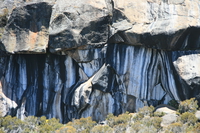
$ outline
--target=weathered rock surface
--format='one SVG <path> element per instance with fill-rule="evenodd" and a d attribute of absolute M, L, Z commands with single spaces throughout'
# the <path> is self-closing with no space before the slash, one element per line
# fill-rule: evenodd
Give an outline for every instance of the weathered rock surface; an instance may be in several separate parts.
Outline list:
<path fill-rule="evenodd" d="M 8 99 L 0 103 L 5 113 L 15 115 L 22 119 L 28 115 L 54 117 L 58 118 L 64 123 L 76 118 L 92 116 L 93 120 L 103 121 L 109 112 L 117 115 L 127 111 L 134 112 L 145 105 L 154 105 L 167 104 L 169 100 L 174 99 L 179 101 L 194 97 L 200 101 L 200 75 L 199 68 L 200 64 L 199 35 L 199 0 L 180 0 L 176 1 L 170 0 L 143 0 L 139 2 L 135 0 L 120 1 L 118 0 L 81 0 L 72 1 L 66 0 L 55 0 L 39 2 L 36 0 L 15 2 L 11 0 L 5 0 L 0 7 L 0 9 L 9 9 L 7 14 L 0 18 L 0 25 L 3 35 L 0 41 L 0 76 L 2 87 L 2 95 L 3 99 Z M 14 54 L 5 56 L 2 51 Z M 10 106 L 9 101 L 17 103 Z M 172 116 L 166 116 L 167 119 Z"/>
<path fill-rule="evenodd" d="M 176 114 L 176 109 L 170 106 L 165 104 L 160 104 L 162 105 L 157 106 L 155 110 L 155 112 L 161 112 L 162 113 L 163 112 L 165 114 L 172 114 L 172 113 Z"/>
<path fill-rule="evenodd" d="M 177 121 L 177 115 L 174 113 L 171 113 L 164 115 L 162 118 L 161 126 L 164 127 L 166 127 L 173 123 Z"/>
<path fill-rule="evenodd" d="M 17 107 L 17 103 L 16 105 L 15 101 L 11 101 L 10 99 L 6 97 L 2 91 L 2 87 L 0 83 L 0 117 L 8 115 L 13 110 Z"/>
<path fill-rule="evenodd" d="M 170 50 L 180 50 L 200 48 L 200 46 L 197 40 L 199 40 L 200 31 L 199 27 L 200 25 L 199 21 L 200 17 L 199 7 L 200 1 L 198 0 L 191 1 L 189 0 L 181 0 L 176 2 L 169 0 L 142 0 L 139 2 L 136 0 L 129 0 L 123 1 L 117 0 L 113 0 L 114 6 L 113 18 L 113 22 L 111 26 L 111 36 L 109 40 L 110 43 L 126 43 L 132 45 L 142 45 L 151 48 Z"/>
<path fill-rule="evenodd" d="M 56 3 L 53 8 L 50 25 L 50 36 L 49 47 L 51 52 L 56 53 L 56 52 L 63 51 L 74 48 L 81 47 L 81 49 L 87 49 L 91 47 L 95 47 L 104 45 L 107 41 L 108 37 L 108 25 L 111 21 L 111 17 L 108 4 L 105 0 L 101 1 L 97 0 L 77 0 L 75 1 L 57 0 Z"/>
<path fill-rule="evenodd" d="M 49 36 L 48 31 L 50 18 L 51 16 L 52 6 L 46 3 L 33 3 L 35 4 L 30 4 L 13 9 L 7 24 L 5 28 L 4 34 L 2 38 L 2 42 L 4 45 L 4 49 L 9 53 L 21 53 L 19 52 L 28 53 L 45 53 L 48 45 Z"/>
<path fill-rule="evenodd" d="M 198 109 L 198 112 L 197 110 L 195 114 L 196 118 L 198 118 L 199 121 L 200 119 L 200 111 Z"/>

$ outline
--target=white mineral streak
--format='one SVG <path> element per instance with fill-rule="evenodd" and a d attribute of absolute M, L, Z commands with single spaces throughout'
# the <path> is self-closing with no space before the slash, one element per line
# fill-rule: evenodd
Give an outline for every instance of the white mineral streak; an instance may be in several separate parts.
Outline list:
<path fill-rule="evenodd" d="M 99 121 L 105 120 L 106 117 L 109 113 L 113 113 L 114 112 L 113 108 L 114 110 L 114 100 L 111 95 L 110 93 L 104 93 L 98 90 L 93 90 L 95 91 L 91 94 L 90 99 L 89 105 L 83 112 L 81 116 L 83 117 L 87 117 L 91 116 L 94 120 L 98 120 Z"/>
<path fill-rule="evenodd" d="M 166 93 L 164 90 L 172 91 L 174 96 L 178 99 L 175 92 L 176 88 L 172 87 L 175 86 L 172 82 L 174 77 L 169 73 L 168 72 L 169 76 L 168 77 L 164 70 L 165 68 L 169 69 L 166 72 L 170 71 L 170 67 L 167 60 L 163 60 L 161 56 L 163 55 L 166 56 L 166 54 L 165 53 L 161 51 L 161 55 L 158 51 L 150 49 L 144 48 L 140 48 L 131 46 L 127 46 L 126 48 L 119 47 L 115 44 L 113 55 L 113 66 L 118 74 L 120 75 L 120 78 L 124 84 L 127 89 L 127 94 L 130 95 L 137 97 L 137 98 L 149 100 L 152 99 L 156 99 L 163 97 Z M 160 79 L 164 77 L 164 80 L 168 80 L 171 82 L 162 82 L 162 86 L 160 83 Z M 155 95 L 155 92 L 160 93 Z M 169 65 L 167 66 L 163 67 L 165 66 L 163 65 Z M 161 87 L 164 86 L 165 88 Z"/>

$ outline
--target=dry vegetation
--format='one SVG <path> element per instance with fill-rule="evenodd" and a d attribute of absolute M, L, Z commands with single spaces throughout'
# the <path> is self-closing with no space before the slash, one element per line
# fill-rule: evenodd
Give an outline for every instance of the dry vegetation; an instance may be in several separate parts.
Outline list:
<path fill-rule="evenodd" d="M 20 120 L 15 117 L 8 116 L 0 118 L 0 126 L 1 124 L 0 132 L 14 132 L 31 133 L 29 132 L 36 133 L 49 133 L 53 132 L 60 133 L 127 133 L 125 132 L 134 133 L 155 133 L 159 132 L 166 133 L 195 133 L 200 132 L 200 124 L 194 114 L 198 108 L 197 101 L 194 99 L 190 99 L 179 103 L 177 113 L 178 117 L 177 121 L 172 123 L 166 127 L 162 127 L 161 124 L 162 120 L 162 116 L 165 115 L 164 113 L 154 112 L 154 107 L 150 106 L 150 107 L 145 106 L 138 111 L 138 113 L 129 113 L 127 112 L 118 116 L 114 116 L 113 114 L 109 114 L 103 124 L 98 123 L 92 120 L 91 117 L 85 118 L 76 119 L 66 124 L 61 124 L 58 119 L 53 118 L 51 119 L 47 119 L 43 116 L 39 118 L 32 116 L 27 117 L 24 121 Z"/>

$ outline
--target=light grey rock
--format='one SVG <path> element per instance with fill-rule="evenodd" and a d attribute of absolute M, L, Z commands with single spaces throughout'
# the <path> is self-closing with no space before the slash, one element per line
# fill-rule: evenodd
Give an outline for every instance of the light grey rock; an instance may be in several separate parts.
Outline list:
<path fill-rule="evenodd" d="M 198 118 L 199 121 L 200 119 L 200 111 L 198 109 L 198 112 L 197 110 L 195 114 L 196 118 Z"/>
<path fill-rule="evenodd" d="M 173 113 L 169 113 L 169 114 L 164 115 L 162 118 L 161 126 L 164 127 L 166 127 L 173 123 L 177 121 L 177 115 Z"/>
<path fill-rule="evenodd" d="M 157 106 L 155 110 L 155 112 L 161 112 L 162 113 L 163 112 L 165 114 L 176 114 L 176 109 L 170 106 L 165 104 L 160 104 L 162 105 Z"/>
<path fill-rule="evenodd" d="M 199 85 L 200 71 L 197 71 L 200 69 L 198 69 L 200 65 L 200 60 L 199 62 L 200 56 L 200 50 L 195 50 L 193 51 L 187 51 L 173 52 L 173 59 L 172 57 L 173 64 L 176 70 L 180 76 L 182 80 L 184 80 L 187 84 L 191 86 L 193 84 Z M 193 86 L 193 90 L 194 89 L 197 87 Z"/>
<path fill-rule="evenodd" d="M 90 77 L 96 73 L 102 66 L 105 62 L 106 48 L 107 48 L 106 46 L 102 48 L 87 49 L 85 50 L 76 49 L 76 50 L 65 51 L 60 54 L 65 55 L 66 55 L 66 54 L 73 58 L 79 65 L 81 67 L 88 77 Z"/>
<path fill-rule="evenodd" d="M 72 104 L 71 102 L 72 107 L 73 105 L 77 108 L 78 112 L 82 112 L 85 108 L 87 108 L 88 105 L 90 101 L 90 97 L 92 92 L 92 87 L 91 80 L 94 78 L 92 77 L 84 83 L 82 84 L 78 87 L 76 89 L 72 98 Z"/>
<path fill-rule="evenodd" d="M 191 0 L 175 0 L 177 1 L 169 0 L 168 1 L 162 0 L 142 0 L 139 2 L 136 0 L 129 0 L 123 1 L 117 0 L 113 0 L 114 5 L 113 14 L 113 19 L 112 23 L 110 27 L 110 34 L 109 43 L 124 43 L 132 45 L 142 45 L 151 48 L 169 50 L 185 50 L 197 48 L 199 49 L 200 47 L 199 43 L 195 42 L 191 43 L 192 42 L 187 40 L 199 40 L 198 34 L 200 33 L 199 25 L 200 27 L 199 18 L 200 20 L 199 7 L 200 3 L 199 0 L 189 1 Z"/>

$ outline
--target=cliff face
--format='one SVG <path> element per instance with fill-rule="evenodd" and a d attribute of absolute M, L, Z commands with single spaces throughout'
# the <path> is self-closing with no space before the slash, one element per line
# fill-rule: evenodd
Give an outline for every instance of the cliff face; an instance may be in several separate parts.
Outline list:
<path fill-rule="evenodd" d="M 67 122 L 75 118 L 91 116 L 95 120 L 100 121 L 104 119 L 109 112 L 117 115 L 126 111 L 135 112 L 139 108 L 145 105 L 153 105 L 166 104 L 169 100 L 174 99 L 178 101 L 194 97 L 200 101 L 200 73 L 199 69 L 200 63 L 200 11 L 200 4 L 199 0 L 142 0 L 139 2 L 136 0 L 128 0 L 124 1 L 116 0 L 79 0 L 71 1 L 67 0 L 47 1 L 18 1 L 6 0 L 1 2 L 0 9 L 0 46 L 1 50 L 0 67 L 1 86 L 0 97 L 1 97 L 0 108 L 2 115 L 10 114 L 15 115 L 23 119 L 27 115 L 54 117 L 59 118 L 61 122 Z"/>

